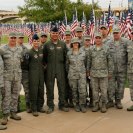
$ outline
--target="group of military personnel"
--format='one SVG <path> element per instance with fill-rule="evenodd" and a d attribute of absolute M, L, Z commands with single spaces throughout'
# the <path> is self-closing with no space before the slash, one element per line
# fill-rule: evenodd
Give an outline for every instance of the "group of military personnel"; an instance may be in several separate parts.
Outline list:
<path fill-rule="evenodd" d="M 76 37 L 71 38 L 71 32 L 69 28 L 65 32 L 65 40 L 63 41 L 59 40 L 59 32 L 57 26 L 51 28 L 50 35 L 50 39 L 48 39 L 48 34 L 42 32 L 40 35 L 34 34 L 32 38 L 32 48 L 28 49 L 24 43 L 24 33 L 19 33 L 17 34 L 12 31 L 9 35 L 9 40 L 8 44 L 0 47 L 0 86 L 2 97 L 2 106 L 3 118 L 0 126 L 0 130 L 6 129 L 6 125 L 8 121 L 8 117 L 15 120 L 21 120 L 21 117 L 17 115 L 18 110 L 20 109 L 19 106 L 20 97 L 19 96 L 22 84 L 25 92 L 26 108 L 27 113 L 32 113 L 34 117 L 39 115 L 38 112 L 50 114 L 54 111 L 54 89 L 55 79 L 57 79 L 57 82 L 59 98 L 58 106 L 61 111 L 69 112 L 69 107 L 73 107 L 76 112 L 81 112 L 85 113 L 87 110 L 87 105 L 92 108 L 92 112 L 96 112 L 100 110 L 104 114 L 108 108 L 116 106 L 117 109 L 122 109 L 123 107 L 121 101 L 123 98 L 124 92 L 125 82 L 128 76 L 130 90 L 131 94 L 131 99 L 133 102 L 133 48 L 132 41 L 125 38 L 121 37 L 120 32 L 120 28 L 114 25 L 112 37 L 108 35 L 108 29 L 104 24 L 100 28 L 100 33 L 95 32 L 95 44 L 91 44 L 91 38 L 88 34 L 83 36 L 83 30 L 80 26 L 76 28 Z M 47 104 L 48 108 L 44 110 L 44 82 L 46 87 L 47 100 Z M 133 111 L 133 105 L 126 109 L 129 111 Z M 133 38 L 133 29 L 131 32 L 132 40 Z"/>

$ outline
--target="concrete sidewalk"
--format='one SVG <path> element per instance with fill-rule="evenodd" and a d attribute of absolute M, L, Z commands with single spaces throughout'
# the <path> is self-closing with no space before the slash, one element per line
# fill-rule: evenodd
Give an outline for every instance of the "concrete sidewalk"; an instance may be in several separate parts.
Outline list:
<path fill-rule="evenodd" d="M 94 113 L 93 114 L 89 108 L 87 112 L 88 113 L 78 113 L 71 109 L 70 108 L 70 112 L 66 113 L 66 112 L 59 111 L 57 107 L 57 90 L 55 90 L 55 101 L 56 107 L 54 113 L 47 115 L 49 114 L 39 114 L 39 117 L 33 117 L 32 114 L 28 114 L 25 112 L 19 114 L 23 117 L 21 121 L 15 121 L 10 119 L 8 123 L 8 129 L 4 131 L 0 131 L 0 133 L 133 133 L 133 112 L 127 112 L 125 109 L 133 103 L 130 100 L 130 98 L 129 89 L 125 89 L 125 97 L 123 101 L 124 109 L 120 110 L 119 110 L 115 108 L 109 109 L 107 113 L 103 114 L 99 112 Z"/>

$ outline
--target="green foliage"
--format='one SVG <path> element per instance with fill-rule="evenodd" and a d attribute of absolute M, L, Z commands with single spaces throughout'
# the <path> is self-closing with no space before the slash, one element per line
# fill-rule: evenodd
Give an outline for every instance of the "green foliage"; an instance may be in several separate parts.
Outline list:
<path fill-rule="evenodd" d="M 8 35 L 4 35 L 1 37 L 0 44 L 0 45 L 3 44 L 7 44 L 8 42 Z M 26 35 L 24 38 L 24 43 L 28 43 L 28 37 Z"/>
<path fill-rule="evenodd" d="M 84 11 L 87 17 L 87 19 L 89 19 L 90 13 L 92 6 L 92 5 L 84 3 L 83 2 L 82 0 L 77 0 L 77 2 L 72 2 L 69 0 L 25 0 L 25 5 L 22 7 L 19 6 L 19 15 L 22 17 L 26 17 L 28 21 L 37 22 L 47 22 L 52 21 L 63 20 L 65 10 L 68 18 L 68 21 L 72 21 L 72 16 L 75 9 L 76 7 L 78 15 L 78 18 L 81 22 L 82 18 L 82 15 L 83 11 Z M 98 3 L 95 3 L 94 5 L 94 9 L 99 9 Z"/>

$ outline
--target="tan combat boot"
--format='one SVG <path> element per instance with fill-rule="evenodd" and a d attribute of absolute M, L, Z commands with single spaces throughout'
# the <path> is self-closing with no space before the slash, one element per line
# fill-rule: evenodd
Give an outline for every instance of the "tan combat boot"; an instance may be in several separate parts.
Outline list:
<path fill-rule="evenodd" d="M 21 120 L 21 117 L 16 114 L 15 112 L 11 112 L 11 114 L 10 118 L 16 120 Z"/>
<path fill-rule="evenodd" d="M 123 109 L 123 107 L 120 99 L 117 99 L 116 102 L 116 108 L 119 109 Z"/>
<path fill-rule="evenodd" d="M 108 108 L 114 107 L 114 103 L 113 100 L 112 100 L 108 101 L 108 102 L 106 106 Z"/>
<path fill-rule="evenodd" d="M 33 116 L 38 117 L 39 115 L 37 111 L 33 111 L 32 114 Z"/>
<path fill-rule="evenodd" d="M 3 118 L 1 123 L 2 125 L 6 125 L 8 121 L 8 118 L 9 114 L 3 114 Z"/>
<path fill-rule="evenodd" d="M 127 111 L 133 111 L 133 105 L 129 107 L 128 106 Z"/>
<path fill-rule="evenodd" d="M 99 103 L 97 103 L 99 102 L 95 103 L 93 109 L 92 107 L 92 112 L 97 112 L 99 109 Z"/>
<path fill-rule="evenodd" d="M 80 109 L 82 113 L 86 113 L 87 111 L 86 107 L 84 106 L 86 105 L 82 105 L 81 104 Z"/>
<path fill-rule="evenodd" d="M 0 130 L 4 130 L 7 129 L 7 126 L 3 125 L 0 125 Z"/>
<path fill-rule="evenodd" d="M 101 110 L 102 113 L 106 113 L 107 111 L 106 105 L 103 101 L 102 105 Z"/>

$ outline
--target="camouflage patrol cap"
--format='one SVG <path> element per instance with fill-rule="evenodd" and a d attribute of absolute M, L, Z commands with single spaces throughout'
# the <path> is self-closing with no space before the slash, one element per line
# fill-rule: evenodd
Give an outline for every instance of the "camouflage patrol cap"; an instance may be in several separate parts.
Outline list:
<path fill-rule="evenodd" d="M 14 32 L 10 32 L 9 35 L 9 37 L 17 37 L 17 34 Z"/>
<path fill-rule="evenodd" d="M 99 33 L 95 33 L 95 39 L 97 37 L 101 37 L 102 39 L 102 37 L 101 33 L 97 32 Z"/>
<path fill-rule="evenodd" d="M 76 43 L 80 43 L 78 37 L 74 37 L 73 39 L 72 37 L 71 44 Z"/>
<path fill-rule="evenodd" d="M 90 40 L 91 39 L 90 35 L 85 35 L 84 38 L 84 40 Z"/>
<path fill-rule="evenodd" d="M 120 32 L 120 28 L 117 26 L 116 25 L 113 29 L 113 34 L 115 32 L 119 33 Z"/>
<path fill-rule="evenodd" d="M 45 36 L 47 37 L 47 33 L 43 32 L 41 32 L 40 37 Z"/>
<path fill-rule="evenodd" d="M 71 35 L 71 31 L 70 30 L 66 30 L 65 33 L 65 35 Z"/>
<path fill-rule="evenodd" d="M 80 42 L 78 38 L 79 37 L 74 37 L 73 39 L 72 37 L 71 44 L 71 49 L 73 47 L 73 43 L 78 43 L 80 48 Z"/>
<path fill-rule="evenodd" d="M 82 27 L 77 26 L 79 27 L 76 28 L 76 32 L 83 32 L 83 31 Z"/>
<path fill-rule="evenodd" d="M 24 33 L 21 32 L 20 34 L 19 32 L 17 37 L 20 38 L 20 37 L 24 38 Z"/>
<path fill-rule="evenodd" d="M 107 26 L 106 25 L 102 25 L 101 24 L 100 29 L 104 28 L 107 29 Z"/>

